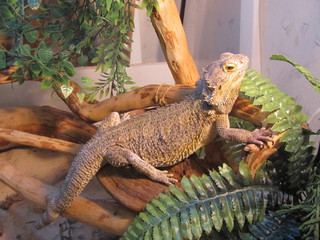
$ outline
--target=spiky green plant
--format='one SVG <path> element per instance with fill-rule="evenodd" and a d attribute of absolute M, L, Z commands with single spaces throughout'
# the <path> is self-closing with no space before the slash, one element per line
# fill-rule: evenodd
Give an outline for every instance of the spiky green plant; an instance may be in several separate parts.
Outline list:
<path fill-rule="evenodd" d="M 259 172 L 253 180 L 247 165 L 241 162 L 239 166 L 240 176 L 235 175 L 232 169 L 226 165 L 220 168 L 219 172 L 213 170 L 207 175 L 200 177 L 193 176 L 189 179 L 184 177 L 181 183 L 183 190 L 171 186 L 169 193 L 161 193 L 157 199 L 153 199 L 151 203 L 147 204 L 145 212 L 140 213 L 131 226 L 127 230 L 122 239 L 199 239 L 204 234 L 208 235 L 213 232 L 230 232 L 237 228 L 242 229 L 246 223 L 251 224 L 263 220 L 266 208 L 271 206 L 274 207 L 291 201 L 288 195 L 283 193 L 269 182 L 263 171 Z"/>

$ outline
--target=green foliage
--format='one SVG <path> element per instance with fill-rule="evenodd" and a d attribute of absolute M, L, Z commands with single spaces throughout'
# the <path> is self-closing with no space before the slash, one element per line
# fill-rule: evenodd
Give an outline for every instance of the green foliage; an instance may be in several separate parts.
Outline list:
<path fill-rule="evenodd" d="M 315 90 L 320 93 L 320 84 L 319 79 L 315 78 L 311 73 L 309 70 L 298 64 L 294 62 L 286 57 L 282 55 L 273 55 L 269 58 L 272 60 L 278 60 L 287 62 L 294 66 L 312 85 Z"/>
<path fill-rule="evenodd" d="M 269 83 L 269 79 L 264 78 L 263 76 L 252 69 L 249 69 L 243 79 L 240 91 L 253 100 L 253 104 L 258 105 L 262 105 L 262 111 L 273 112 L 266 118 L 266 123 L 272 124 L 271 130 L 277 132 L 282 132 L 288 130 L 286 134 L 282 137 L 281 141 L 286 142 L 286 151 L 292 152 L 298 148 L 302 143 L 303 136 L 301 133 L 301 125 L 307 121 L 307 116 L 301 113 L 302 106 L 296 105 L 293 98 L 282 92 L 273 84 Z"/>
<path fill-rule="evenodd" d="M 242 93 L 248 96 L 252 99 L 254 104 L 262 105 L 262 110 L 271 112 L 269 116 L 266 119 L 266 123 L 272 124 L 271 130 L 278 132 L 286 131 L 280 140 L 280 141 L 285 143 L 284 149 L 280 149 L 272 158 L 274 163 L 272 172 L 274 176 L 274 181 L 278 182 L 278 184 L 292 190 L 304 189 L 308 181 L 308 177 L 313 165 L 314 156 L 312 155 L 313 149 L 309 141 L 310 133 L 308 131 L 301 128 L 301 124 L 305 123 L 307 119 L 306 115 L 301 113 L 302 107 L 299 105 L 295 105 L 294 100 L 286 94 L 277 89 L 275 84 L 269 83 L 269 79 L 264 78 L 262 75 L 251 69 L 250 69 L 244 77 L 241 88 Z"/>
<path fill-rule="evenodd" d="M 159 5 L 158 0 L 143 0 L 141 5 L 141 9 L 146 8 L 147 10 L 147 16 L 151 16 L 151 14 L 153 10 L 153 9 L 157 10 L 159 9 Z"/>
<path fill-rule="evenodd" d="M 42 88 L 70 84 L 70 77 L 75 75 L 75 69 L 70 58 L 76 59 L 79 65 L 96 64 L 98 69 L 102 72 L 102 78 L 90 89 L 89 100 L 93 100 L 97 93 L 101 96 L 118 94 L 127 91 L 127 85 L 134 84 L 126 72 L 129 62 L 128 54 L 131 50 L 130 45 L 134 25 L 132 13 L 128 10 L 133 7 L 140 7 L 127 0 L 98 0 L 93 2 L 88 0 L 80 1 L 54 1 L 48 4 L 42 4 L 40 0 L 27 0 L 28 5 L 23 5 L 27 2 L 13 0 L 0 1 L 0 12 L 1 16 L 0 23 L 1 35 L 14 38 L 14 45 L 10 50 L 0 45 L 0 70 L 13 64 L 21 68 L 13 75 L 19 79 L 23 76 L 33 79 L 39 77 L 47 81 L 42 84 Z M 157 0 L 149 0 L 141 4 L 149 10 L 157 6 Z"/>
<path fill-rule="evenodd" d="M 133 223 L 127 230 L 122 239 L 199 239 L 203 234 L 208 235 L 212 234 L 215 235 L 225 232 L 226 234 L 236 229 L 242 229 L 246 223 L 251 224 L 263 220 L 267 206 L 276 206 L 289 201 L 289 196 L 284 194 L 275 187 L 271 185 L 263 172 L 258 173 L 253 181 L 248 167 L 241 161 L 240 168 L 240 176 L 235 175 L 233 171 L 225 164 L 218 172 L 213 170 L 207 175 L 200 177 L 183 178 L 181 183 L 183 191 L 171 186 L 169 193 L 161 193 L 157 199 L 153 199 L 151 203 L 147 204 L 146 211 L 141 213 L 135 219 Z"/>
<path fill-rule="evenodd" d="M 239 232 L 239 238 L 245 240 L 256 240 L 260 239 L 271 240 L 289 240 L 296 239 L 300 237 L 300 232 L 298 227 L 298 223 L 295 220 L 293 215 L 286 214 L 280 215 L 273 212 L 269 211 L 268 215 L 266 215 L 263 221 L 249 227 L 249 231 L 245 233 L 243 232 Z"/>
<path fill-rule="evenodd" d="M 302 220 L 303 222 L 300 228 L 303 233 L 303 239 L 319 239 L 320 237 L 320 181 L 320 177 L 319 170 L 316 168 L 314 168 L 310 178 L 309 183 L 306 189 L 306 200 L 296 207 L 295 209 L 300 208 L 305 214 Z"/>
<path fill-rule="evenodd" d="M 292 212 L 301 218 L 299 223 L 302 235 L 301 239 L 319 239 L 320 233 L 320 215 L 319 217 L 320 201 L 319 189 L 320 183 L 320 177 L 318 168 L 319 162 L 315 160 L 313 153 L 314 149 L 309 138 L 313 133 L 305 129 L 301 128 L 301 124 L 306 123 L 306 116 L 300 112 L 302 107 L 294 104 L 293 99 L 276 89 L 274 85 L 266 83 L 270 81 L 252 70 L 249 70 L 243 82 L 242 89 L 246 95 L 250 96 L 255 104 L 261 104 L 263 110 L 273 112 L 267 117 L 266 122 L 273 125 L 272 130 L 281 132 L 286 131 L 280 140 L 285 143 L 284 147 L 278 150 L 271 158 L 272 163 L 268 164 L 266 170 L 275 184 L 288 192 L 292 192 L 301 201 L 293 207 L 281 211 L 286 212 Z M 314 88 L 318 91 L 319 84 L 309 71 L 285 57 L 280 55 L 274 55 L 271 59 L 283 60 L 289 62 L 294 66 L 313 84 Z"/>

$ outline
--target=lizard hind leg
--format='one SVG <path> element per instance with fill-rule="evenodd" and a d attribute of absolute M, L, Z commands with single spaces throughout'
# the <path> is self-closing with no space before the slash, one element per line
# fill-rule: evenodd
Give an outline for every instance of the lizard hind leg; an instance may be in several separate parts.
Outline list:
<path fill-rule="evenodd" d="M 157 169 L 153 166 L 139 157 L 138 155 L 131 151 L 127 149 L 119 147 L 115 147 L 108 151 L 104 157 L 105 161 L 116 167 L 131 165 L 137 171 L 147 176 L 151 179 L 158 182 L 163 183 L 167 185 L 172 185 L 176 183 L 177 181 L 173 176 L 173 175 L 168 173 L 168 171 L 164 171 Z"/>
<path fill-rule="evenodd" d="M 97 173 L 101 166 L 103 157 L 99 159 L 87 159 L 89 158 L 81 159 L 75 159 L 62 186 L 58 195 L 51 198 L 48 202 L 47 210 L 42 216 L 35 224 L 36 229 L 41 229 L 57 218 L 66 208 L 70 206 L 73 200 L 79 196 L 88 183 L 94 176 Z"/>

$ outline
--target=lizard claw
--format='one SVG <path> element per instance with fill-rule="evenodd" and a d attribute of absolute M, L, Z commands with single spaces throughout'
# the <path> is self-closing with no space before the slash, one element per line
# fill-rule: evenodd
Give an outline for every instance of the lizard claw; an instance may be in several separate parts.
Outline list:
<path fill-rule="evenodd" d="M 157 175 L 153 180 L 163 183 L 167 185 L 173 185 L 178 182 L 178 180 L 174 178 L 174 175 L 167 172 L 169 171 L 166 170 L 158 170 L 157 174 L 155 175 Z"/>
<path fill-rule="evenodd" d="M 260 146 L 269 141 L 273 141 L 271 137 L 272 136 L 272 132 L 271 131 L 264 128 L 260 128 L 262 129 L 255 129 L 250 135 L 248 141 L 248 143 L 252 143 L 257 145 Z"/>

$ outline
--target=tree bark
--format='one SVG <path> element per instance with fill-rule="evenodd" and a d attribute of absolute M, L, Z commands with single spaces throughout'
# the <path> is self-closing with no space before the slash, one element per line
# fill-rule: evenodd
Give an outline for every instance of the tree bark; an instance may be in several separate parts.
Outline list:
<path fill-rule="evenodd" d="M 261 148 L 253 144 L 250 144 L 246 146 L 244 150 L 250 152 L 246 157 L 244 161 L 248 165 L 251 172 L 252 176 L 255 176 L 256 172 L 263 163 L 274 153 L 285 143 L 281 142 L 280 141 L 281 137 L 283 136 L 285 132 L 282 132 L 282 133 L 272 136 L 272 142 L 269 142 Z"/>
<path fill-rule="evenodd" d="M 194 85 L 199 78 L 199 74 L 193 59 L 189 51 L 186 36 L 180 18 L 175 1 L 173 0 L 168 0 L 164 1 L 158 1 L 159 5 L 158 11 L 154 11 L 151 15 L 151 21 L 160 41 L 162 49 L 169 67 L 174 78 L 176 84 L 183 84 Z"/>
<path fill-rule="evenodd" d="M 2 128 L 0 126 L 0 139 L 19 144 L 29 146 L 35 147 L 43 149 L 61 152 L 69 153 L 75 155 L 79 150 L 82 145 L 83 144 L 78 144 L 62 140 L 37 135 L 19 131 L 15 130 L 8 129 Z"/>
<path fill-rule="evenodd" d="M 24 132 L 60 139 L 76 143 L 84 143 L 90 139 L 96 132 L 96 127 L 82 120 L 75 115 L 71 113 L 45 106 L 46 107 L 17 107 L 0 109 L 0 127 L 8 129 L 18 130 Z M 3 150 L 12 147 L 13 145 L 7 141 L 0 139 L 0 150 Z"/>

